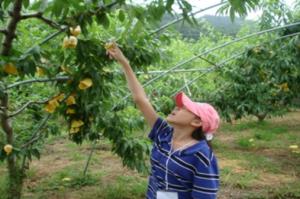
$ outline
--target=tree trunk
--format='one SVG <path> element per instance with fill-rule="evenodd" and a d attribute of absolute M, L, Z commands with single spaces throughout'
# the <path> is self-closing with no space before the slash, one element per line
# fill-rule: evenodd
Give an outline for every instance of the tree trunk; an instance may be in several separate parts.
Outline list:
<path fill-rule="evenodd" d="M 22 167 L 18 165 L 16 157 L 13 153 L 9 155 L 8 154 L 7 160 L 8 178 L 9 184 L 8 182 L 7 199 L 20 199 L 21 197 L 22 188 L 23 184 L 24 171 Z M 8 116 L 8 97 L 7 93 L 2 93 L 1 100 L 1 125 L 3 129 L 6 134 L 6 138 L 7 144 L 14 146 L 14 139 L 13 130 L 11 126 L 10 120 Z"/>
<path fill-rule="evenodd" d="M 8 155 L 7 159 L 8 179 L 7 199 L 20 199 L 22 190 L 24 174 L 24 170 L 22 165 L 18 164 L 16 157 L 13 152 L 12 154 Z M 9 56 L 12 45 L 13 40 L 15 37 L 15 33 L 17 26 L 18 22 L 21 20 L 22 0 L 15 0 L 13 7 L 11 11 L 11 19 L 7 27 L 7 31 L 5 35 L 2 45 L 3 47 L 1 53 L 2 56 Z M 1 120 L 1 125 L 6 135 L 7 144 L 14 146 L 14 139 L 13 130 L 11 126 L 10 120 L 8 116 L 8 94 L 5 92 L 1 92 L 1 114 L 0 112 Z"/>
<path fill-rule="evenodd" d="M 9 173 L 8 178 L 8 182 L 7 199 L 19 199 L 21 198 L 23 183 L 23 176 L 24 178 L 23 172 L 19 165 L 17 163 L 15 156 L 10 156 L 7 161 L 8 173 Z"/>
<path fill-rule="evenodd" d="M 264 120 L 267 115 L 267 113 L 262 113 L 260 114 L 256 114 L 256 118 L 257 117 L 259 122 L 265 121 Z"/>

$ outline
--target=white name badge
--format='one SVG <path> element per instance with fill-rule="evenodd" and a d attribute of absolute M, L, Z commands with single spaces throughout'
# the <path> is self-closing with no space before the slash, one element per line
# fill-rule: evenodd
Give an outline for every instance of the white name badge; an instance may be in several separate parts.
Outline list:
<path fill-rule="evenodd" d="M 157 199 L 178 199 L 178 193 L 176 192 L 163 191 L 161 190 L 162 191 L 157 191 Z"/>

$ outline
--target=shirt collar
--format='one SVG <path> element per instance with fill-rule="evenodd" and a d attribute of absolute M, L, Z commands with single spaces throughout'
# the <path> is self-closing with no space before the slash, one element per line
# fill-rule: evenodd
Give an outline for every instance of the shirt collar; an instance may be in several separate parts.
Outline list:
<path fill-rule="evenodd" d="M 182 155 L 186 155 L 193 154 L 199 151 L 199 150 L 204 148 L 205 149 L 209 149 L 209 145 L 208 147 L 206 140 L 202 140 L 198 141 L 198 143 L 196 143 L 184 149 L 179 151 L 179 154 Z M 168 142 L 170 146 L 171 144 L 171 140 L 173 132 L 173 127 L 171 127 L 171 129 L 170 133 L 166 134 L 166 136 L 163 136 L 160 138 L 161 142 Z"/>
<path fill-rule="evenodd" d="M 198 141 L 198 143 L 196 143 L 180 151 L 179 153 L 185 155 L 193 154 L 199 151 L 204 148 L 204 149 L 208 148 L 208 146 L 206 140 L 202 140 Z"/>

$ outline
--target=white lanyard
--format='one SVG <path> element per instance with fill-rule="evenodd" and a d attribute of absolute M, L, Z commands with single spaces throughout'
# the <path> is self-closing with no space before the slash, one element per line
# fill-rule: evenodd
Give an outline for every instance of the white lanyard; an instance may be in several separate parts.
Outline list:
<path fill-rule="evenodd" d="M 166 171 L 165 176 L 166 186 L 166 190 L 168 190 L 168 163 L 172 155 L 176 152 L 183 149 L 185 147 L 192 143 L 194 141 L 191 141 L 181 147 L 177 149 L 172 152 L 172 140 L 171 142 L 171 147 L 169 152 L 168 157 L 166 161 Z"/>

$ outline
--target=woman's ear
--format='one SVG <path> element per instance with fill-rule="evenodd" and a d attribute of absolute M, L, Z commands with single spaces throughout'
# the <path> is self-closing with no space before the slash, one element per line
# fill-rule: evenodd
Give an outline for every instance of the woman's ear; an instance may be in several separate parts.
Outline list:
<path fill-rule="evenodd" d="M 202 126 L 202 123 L 200 119 L 198 118 L 196 118 L 192 120 L 190 124 L 194 127 L 198 128 Z"/>

